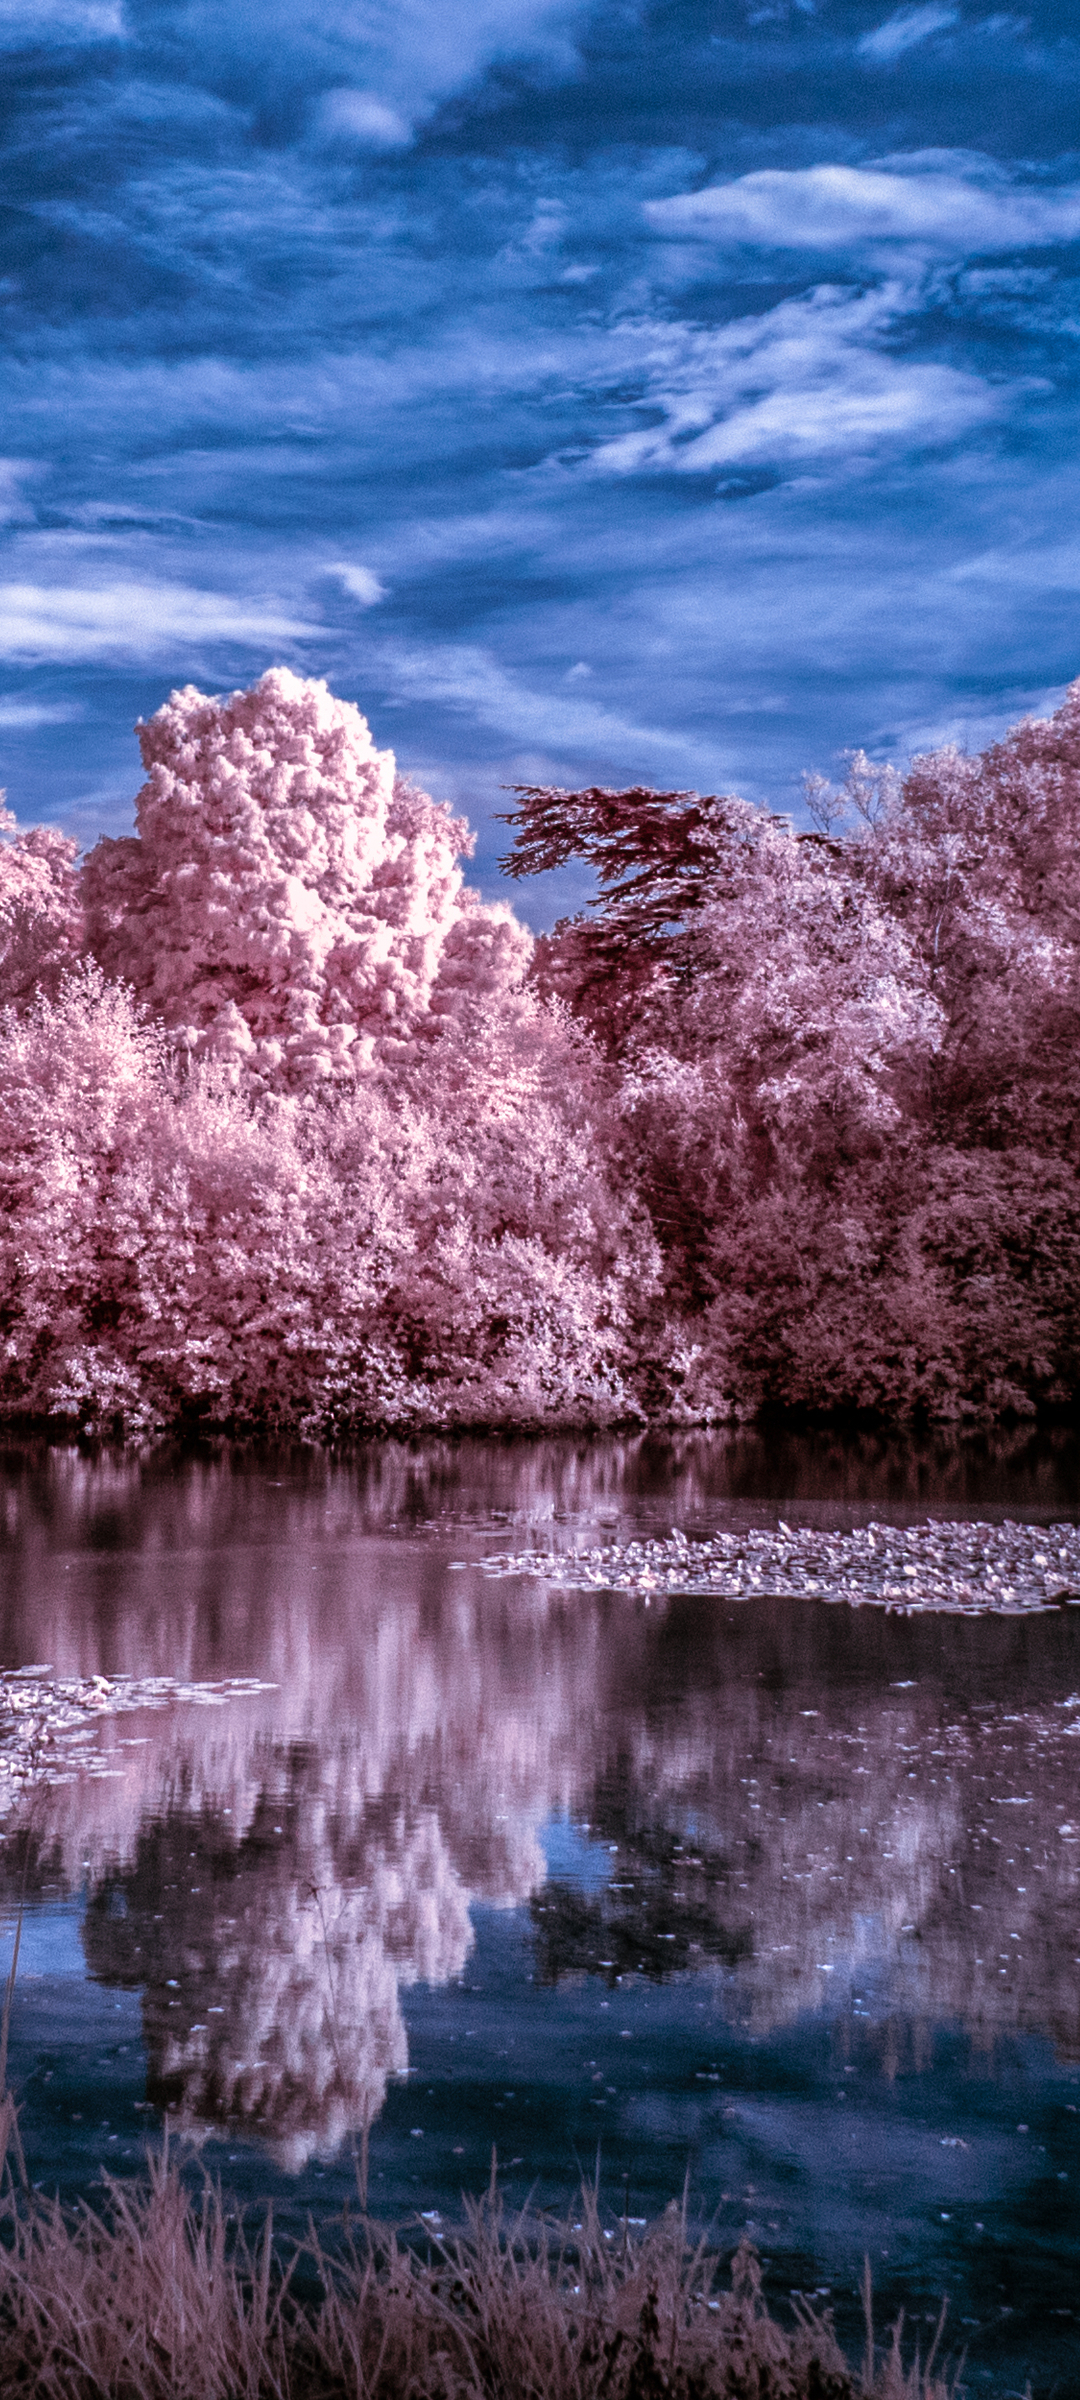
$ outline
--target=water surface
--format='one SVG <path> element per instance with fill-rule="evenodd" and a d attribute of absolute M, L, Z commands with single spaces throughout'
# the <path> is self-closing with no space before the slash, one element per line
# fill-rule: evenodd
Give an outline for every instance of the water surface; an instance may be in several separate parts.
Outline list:
<path fill-rule="evenodd" d="M 608 2221 L 651 2215 L 687 2182 L 693 2214 L 731 2246 L 748 2229 L 766 2260 L 769 2292 L 828 2291 L 846 2329 L 865 2251 L 882 2305 L 933 2315 L 945 2290 L 976 2390 L 1078 2389 L 1080 2340 L 1080 1624 L 1073 1615 L 967 1621 L 815 1604 L 566 1592 L 528 1575 L 491 1584 L 478 1566 L 485 1553 L 750 1524 L 848 1525 L 937 1515 L 1077 1520 L 1077 1448 L 1068 1440 L 896 1450 L 873 1442 L 694 1438 L 371 1446 L 346 1462 L 306 1453 L 89 1460 L 73 1451 L 11 1451 L 4 1462 L 0 1665 L 49 1664 L 58 1675 L 251 1677 L 273 1687 L 223 1708 L 185 1704 L 103 1720 L 88 1733 L 83 1763 L 14 1807 L 0 1849 L 7 1922 L 25 1876 L 28 1898 L 11 2051 L 32 2177 L 70 2193 L 137 2165 L 165 2116 L 245 2200 L 271 2194 L 286 2225 L 354 2203 L 362 2152 L 378 2212 L 445 2221 L 496 2165 L 508 2198 L 563 2205 L 598 2158 Z"/>

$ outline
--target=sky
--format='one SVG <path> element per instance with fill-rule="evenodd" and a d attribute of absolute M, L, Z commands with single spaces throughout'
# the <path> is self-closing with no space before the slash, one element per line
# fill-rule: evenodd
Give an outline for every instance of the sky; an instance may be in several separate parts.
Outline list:
<path fill-rule="evenodd" d="M 0 296 L 5 324 L 0 480 L 0 777 L 21 823 L 61 823 L 83 842 L 128 829 L 141 770 L 131 727 L 181 683 L 228 691 L 282 662 L 357 701 L 402 768 L 468 813 L 480 836 L 473 880 L 492 895 L 514 781 L 638 783 L 730 791 L 798 813 L 802 770 L 842 773 L 846 748 L 898 761 L 949 738 L 976 749 L 1023 713 L 1049 711 L 1080 667 L 1080 12 L 1066 0 L 1013 10 L 977 0 L 512 0 L 0 0 L 4 220 Z M 521 901 L 544 923 L 570 888 L 554 877 Z"/>

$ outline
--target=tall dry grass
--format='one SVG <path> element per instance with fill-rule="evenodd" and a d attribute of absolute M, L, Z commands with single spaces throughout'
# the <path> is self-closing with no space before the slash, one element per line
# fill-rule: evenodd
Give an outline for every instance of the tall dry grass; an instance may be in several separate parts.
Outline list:
<path fill-rule="evenodd" d="M 557 2230 L 541 2220 L 505 2217 L 495 2193 L 468 2208 L 460 2231 L 416 2248 L 365 2218 L 331 2254 L 316 2234 L 287 2261 L 276 2252 L 270 2213 L 253 2239 L 239 2229 L 213 2183 L 192 2194 L 168 2156 L 150 2161 L 144 2182 L 108 2182 L 102 2207 L 68 2209 L 29 2193 L 9 2170 L 0 2209 L 0 2391 L 56 2400 L 598 2400 L 950 2400 L 957 2386 L 928 2360 L 902 2363 L 900 2331 L 878 2352 L 868 2320 L 867 2355 L 860 2369 L 850 2368 L 826 2319 L 803 2307 L 788 2332 L 764 2308 L 757 2259 L 745 2244 L 732 2263 L 730 2289 L 720 2291 L 715 2260 L 687 2243 L 685 2217 L 674 2205 L 640 2241 L 604 2227 L 593 2191 L 584 2192 L 579 2217 Z M 14 2111 L 9 2098 L 0 2105 L 0 2139 L 13 2131 Z"/>

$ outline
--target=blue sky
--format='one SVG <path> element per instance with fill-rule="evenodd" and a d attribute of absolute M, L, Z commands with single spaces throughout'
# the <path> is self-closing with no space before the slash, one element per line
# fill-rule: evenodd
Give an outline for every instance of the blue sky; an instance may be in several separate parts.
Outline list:
<path fill-rule="evenodd" d="M 1080 666 L 1080 16 L 1061 0 L 1013 11 L 986 0 L 597 0 L 0 0 L 5 206 L 0 291 L 6 333 L 0 473 L 0 770 L 20 819 L 62 822 L 85 839 L 127 827 L 140 770 L 130 726 L 179 682 L 226 690 L 282 660 L 357 700 L 406 768 L 466 809 L 481 832 L 476 881 L 495 890 L 502 784 L 531 778 L 697 784 L 793 807 L 804 767 L 832 770 L 846 745 L 899 759 L 945 737 L 977 746 L 1026 709 L 1051 707 Z"/>

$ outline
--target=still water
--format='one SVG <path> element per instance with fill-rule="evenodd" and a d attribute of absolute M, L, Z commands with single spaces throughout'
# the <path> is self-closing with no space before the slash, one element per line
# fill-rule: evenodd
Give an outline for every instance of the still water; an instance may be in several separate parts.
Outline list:
<path fill-rule="evenodd" d="M 186 1702 L 101 1720 L 68 1775 L 17 1801 L 2 1826 L 0 1879 L 9 1957 L 16 1891 L 28 1887 L 10 2053 L 31 2177 L 68 2195 L 138 2167 L 165 2117 L 244 2201 L 270 2195 L 286 2229 L 355 2204 L 362 2152 L 378 2214 L 443 2223 L 492 2170 L 511 2203 L 565 2204 L 598 2162 L 608 2222 L 651 2216 L 687 2183 L 692 2216 L 730 2247 L 749 2230 L 777 2304 L 793 2289 L 828 2294 L 846 2333 L 865 2252 L 882 2310 L 934 2317 L 944 2292 L 975 2391 L 1080 2389 L 1080 1612 L 972 1621 L 794 1601 L 639 1598 L 484 1577 L 485 1554 L 753 1525 L 852 1525 L 925 1516 L 1077 1520 L 1080 1507 L 1076 1442 L 1021 1439 L 996 1451 L 690 1435 L 678 1439 L 373 1445 L 342 1462 L 309 1452 L 91 1459 L 70 1450 L 9 1451 L 1 1462 L 0 1667 L 48 1663 L 56 1674 L 256 1680 L 267 1688 L 217 1708 Z"/>

